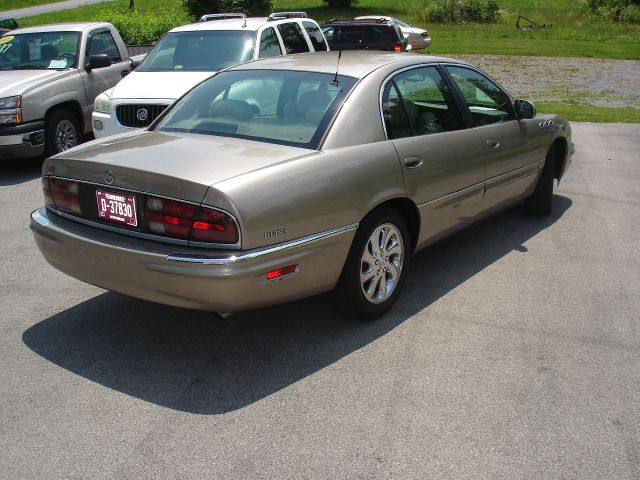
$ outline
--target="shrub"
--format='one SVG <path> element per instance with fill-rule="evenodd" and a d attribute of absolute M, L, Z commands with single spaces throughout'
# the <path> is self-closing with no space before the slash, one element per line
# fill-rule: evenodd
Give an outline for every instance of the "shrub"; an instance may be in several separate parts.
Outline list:
<path fill-rule="evenodd" d="M 188 22 L 188 19 L 183 15 L 174 11 L 163 10 L 155 12 L 150 12 L 140 13 L 136 10 L 131 11 L 103 10 L 95 20 L 104 21 L 112 23 L 120 33 L 126 44 L 133 45 L 149 44 L 154 43 L 169 30 L 183 24 Z"/>
<path fill-rule="evenodd" d="M 322 0 L 330 7 L 339 7 L 348 8 L 357 5 L 358 1 L 359 0 Z"/>
<path fill-rule="evenodd" d="M 482 23 L 495 23 L 500 17 L 500 11 L 499 6 L 496 0 L 421 0 L 413 14 L 424 22 L 449 23 L 467 23 L 471 22 Z"/>
<path fill-rule="evenodd" d="M 597 15 L 614 21 L 626 23 L 640 23 L 640 0 L 587 0 L 587 9 L 592 13 Z"/>
<path fill-rule="evenodd" d="M 269 13 L 273 10 L 273 0 L 182 0 L 182 7 L 187 11 L 189 16 L 194 20 L 199 19 L 202 15 L 207 14 L 223 13 L 227 12 L 232 13 L 244 13 L 249 16 L 265 15 Z"/>

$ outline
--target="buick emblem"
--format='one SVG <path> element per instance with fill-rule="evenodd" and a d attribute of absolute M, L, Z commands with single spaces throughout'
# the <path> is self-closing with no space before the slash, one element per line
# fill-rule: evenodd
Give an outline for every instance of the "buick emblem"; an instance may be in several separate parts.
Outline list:
<path fill-rule="evenodd" d="M 136 115 L 138 120 L 143 121 L 147 120 L 148 116 L 148 110 L 145 108 L 141 108 L 137 110 Z"/>
<path fill-rule="evenodd" d="M 113 183 L 114 179 L 114 173 L 110 170 L 109 169 L 105 171 L 105 173 L 104 177 L 107 184 L 110 185 Z"/>

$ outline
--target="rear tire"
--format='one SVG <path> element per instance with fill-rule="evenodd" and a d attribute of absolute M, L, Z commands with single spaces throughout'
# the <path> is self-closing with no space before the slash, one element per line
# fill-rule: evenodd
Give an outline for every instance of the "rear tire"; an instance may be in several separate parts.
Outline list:
<path fill-rule="evenodd" d="M 528 197 L 525 203 L 525 207 L 528 213 L 535 216 L 547 216 L 552 212 L 553 200 L 554 172 L 555 165 L 556 149 L 552 147 L 552 149 L 548 152 L 543 169 L 538 180 L 536 187 L 532 194 Z"/>
<path fill-rule="evenodd" d="M 412 254 L 411 241 L 405 218 L 397 211 L 390 208 L 383 208 L 373 212 L 362 221 L 358 229 L 339 280 L 330 298 L 333 305 L 341 312 L 371 320 L 381 316 L 391 308 L 397 299 L 404 284 Z"/>
<path fill-rule="evenodd" d="M 45 131 L 45 149 L 47 156 L 54 155 L 80 144 L 80 134 L 78 124 L 74 115 L 66 110 L 56 110 L 46 122 Z"/>

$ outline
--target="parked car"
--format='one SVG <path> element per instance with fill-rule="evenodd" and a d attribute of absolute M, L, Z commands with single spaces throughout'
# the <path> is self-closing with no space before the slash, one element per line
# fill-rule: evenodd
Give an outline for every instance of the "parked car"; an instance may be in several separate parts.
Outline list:
<path fill-rule="evenodd" d="M 60 24 L 32 27 L 15 30 L 0 37 L 0 159 L 26 157 L 57 153 L 81 143 L 83 134 L 91 132 L 91 110 L 97 94 L 113 86 L 130 71 L 130 59 L 123 41 L 118 32 L 110 23 L 93 23 Z"/>
<path fill-rule="evenodd" d="M 401 52 L 411 50 L 407 40 L 394 22 L 385 19 L 365 20 L 334 20 L 321 24 L 322 30 L 329 44 L 331 50 L 377 50 Z"/>
<path fill-rule="evenodd" d="M 131 296 L 174 306 L 222 312 L 246 310 L 332 291 L 337 303 L 362 317 L 375 318 L 392 306 L 402 289 L 414 252 L 493 213 L 524 201 L 533 214 L 551 213 L 553 185 L 567 170 L 573 151 L 569 122 L 557 115 L 537 115 L 531 102 L 513 99 L 490 77 L 468 64 L 445 58 L 392 53 L 345 51 L 272 58 L 235 66 L 201 83 L 180 99 L 150 129 L 80 146 L 46 160 L 43 166 L 44 207 L 31 213 L 31 227 L 40 250 L 51 265 L 80 280 Z"/>
<path fill-rule="evenodd" d="M 413 50 L 426 48 L 430 46 L 432 41 L 427 30 L 412 26 L 396 18 L 387 16 L 381 16 L 369 15 L 367 16 L 361 16 L 355 17 L 355 20 L 371 20 L 382 19 L 394 22 L 399 28 L 402 33 L 407 39 Z"/>
<path fill-rule="evenodd" d="M 6 33 L 8 31 L 13 30 L 19 28 L 19 26 L 16 20 L 12 18 L 0 18 L 0 34 Z"/>
<path fill-rule="evenodd" d="M 161 39 L 136 70 L 116 86 L 104 92 L 96 99 L 93 115 L 94 135 L 98 138 L 149 126 L 169 105 L 195 85 L 218 71 L 233 65 L 255 59 L 287 54 L 321 51 L 328 50 L 327 43 L 317 23 L 302 12 L 275 12 L 267 18 L 248 18 L 243 14 L 212 14 L 203 16 L 199 23 L 179 27 L 172 30 Z"/>

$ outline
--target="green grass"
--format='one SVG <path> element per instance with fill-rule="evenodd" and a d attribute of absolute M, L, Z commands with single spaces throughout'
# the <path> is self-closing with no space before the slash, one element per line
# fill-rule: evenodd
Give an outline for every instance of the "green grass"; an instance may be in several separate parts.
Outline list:
<path fill-rule="evenodd" d="M 57 2 L 62 0 L 0 0 L 0 12 L 4 11 L 24 8 Z"/>
<path fill-rule="evenodd" d="M 52 23 L 73 22 L 95 20 L 100 20 L 100 13 L 109 10 L 128 10 L 129 4 L 129 0 L 119 0 L 110 2 L 89 5 L 73 9 L 66 10 L 20 19 L 18 21 L 21 26 L 28 26 Z M 166 9 L 178 10 L 182 11 L 179 0 L 135 0 L 136 10 L 141 13 L 150 12 Z"/>
<path fill-rule="evenodd" d="M 604 123 L 640 123 L 640 109 L 629 107 L 614 108 L 610 107 L 599 107 L 588 105 L 553 103 L 538 103 L 536 106 L 538 113 L 553 113 L 561 115 L 571 121 L 599 122 Z"/>

